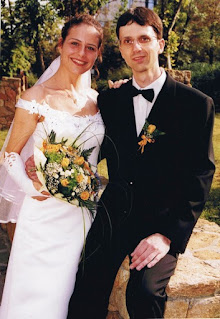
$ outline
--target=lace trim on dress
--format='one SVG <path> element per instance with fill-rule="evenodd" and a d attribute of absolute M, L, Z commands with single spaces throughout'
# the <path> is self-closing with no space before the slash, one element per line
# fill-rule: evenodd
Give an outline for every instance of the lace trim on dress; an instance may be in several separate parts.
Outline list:
<path fill-rule="evenodd" d="M 66 117 L 68 116 L 68 118 L 81 119 L 94 120 L 92 121 L 100 120 L 101 122 L 100 111 L 93 115 L 88 114 L 83 116 L 73 115 L 67 111 L 58 110 L 51 107 L 45 102 L 41 104 L 37 102 L 35 101 L 37 100 L 28 101 L 20 98 L 15 106 L 26 110 L 31 114 L 39 114 L 39 116 L 56 115 L 56 117 L 58 112 L 60 117 L 61 116 Z"/>

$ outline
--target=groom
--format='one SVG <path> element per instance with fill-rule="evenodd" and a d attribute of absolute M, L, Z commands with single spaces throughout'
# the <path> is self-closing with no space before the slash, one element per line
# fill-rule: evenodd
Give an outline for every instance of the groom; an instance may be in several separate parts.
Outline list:
<path fill-rule="evenodd" d="M 126 255 L 130 256 L 130 278 L 126 292 L 127 308 L 131 319 L 162 318 L 164 314 L 165 303 L 167 298 L 165 290 L 171 276 L 175 270 L 178 254 L 184 252 L 194 226 L 202 211 L 209 192 L 215 168 L 211 138 L 214 118 L 214 108 L 212 99 L 201 92 L 175 81 L 159 66 L 158 57 L 164 50 L 164 40 L 162 36 L 162 23 L 158 15 L 148 8 L 138 7 L 126 12 L 119 18 L 116 31 L 120 42 L 120 49 L 122 56 L 133 72 L 133 78 L 118 89 L 110 89 L 99 95 L 98 103 L 106 128 L 106 140 L 103 145 L 103 155 L 107 158 L 109 182 L 102 196 L 96 218 L 87 239 L 86 258 L 79 267 L 75 289 L 69 304 L 68 319 L 105 319 L 107 314 L 108 301 L 117 271 Z"/>

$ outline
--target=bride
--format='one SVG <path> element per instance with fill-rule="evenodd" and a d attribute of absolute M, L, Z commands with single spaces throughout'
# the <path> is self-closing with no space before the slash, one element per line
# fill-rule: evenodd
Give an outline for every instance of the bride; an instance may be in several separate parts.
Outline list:
<path fill-rule="evenodd" d="M 85 239 L 93 220 L 89 211 L 86 207 L 80 207 L 58 199 L 46 192 L 41 190 L 41 183 L 32 182 L 25 173 L 25 163 L 33 154 L 36 145 L 41 145 L 51 131 L 55 132 L 57 140 L 78 138 L 80 143 L 86 150 L 95 147 L 88 159 L 92 168 L 96 168 L 99 150 L 104 134 L 104 126 L 96 103 L 97 93 L 88 86 L 83 86 L 81 75 L 91 69 L 99 55 L 103 34 L 101 26 L 90 15 L 82 15 L 74 18 L 65 24 L 62 30 L 62 37 L 59 41 L 58 46 L 60 54 L 60 66 L 55 74 L 47 76 L 47 80 L 25 91 L 16 106 L 16 112 L 12 128 L 3 153 L 4 158 L 1 167 L 0 199 L 2 212 L 0 222 L 17 221 L 17 224 L 9 261 L 0 312 L 0 319 L 37 319 L 41 318 L 54 319 L 66 319 L 69 300 L 73 291 L 78 264 Z"/>

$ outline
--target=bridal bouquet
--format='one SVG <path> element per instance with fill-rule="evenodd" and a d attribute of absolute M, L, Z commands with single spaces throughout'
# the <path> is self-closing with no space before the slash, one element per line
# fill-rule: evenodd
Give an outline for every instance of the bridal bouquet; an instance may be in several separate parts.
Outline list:
<path fill-rule="evenodd" d="M 47 139 L 44 140 L 40 149 L 35 146 L 34 157 L 37 171 L 36 172 L 39 179 L 43 186 L 42 189 L 47 191 L 55 197 L 68 202 L 74 205 L 87 208 L 92 212 L 96 207 L 96 202 L 100 183 L 96 175 L 92 170 L 91 165 L 88 161 L 89 156 L 95 147 L 85 150 L 81 150 L 80 145 L 77 146 L 77 137 L 71 145 L 67 139 L 62 138 L 60 142 L 56 142 L 56 133 L 52 130 Z"/>

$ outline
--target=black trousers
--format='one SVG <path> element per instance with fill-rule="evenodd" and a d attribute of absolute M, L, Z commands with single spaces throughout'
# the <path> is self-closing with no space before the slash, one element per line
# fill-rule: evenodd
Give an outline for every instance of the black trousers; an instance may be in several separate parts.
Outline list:
<path fill-rule="evenodd" d="M 128 220 L 118 225 L 109 231 L 107 228 L 103 230 L 104 238 L 100 236 L 102 225 L 97 217 L 94 223 L 87 238 L 86 250 L 85 257 L 80 264 L 76 279 L 76 285 L 72 296 L 69 305 L 68 319 L 105 319 L 107 315 L 109 299 L 115 278 L 118 270 L 125 257 L 131 253 L 142 238 L 131 234 L 138 234 L 138 229 L 135 228 L 133 220 Z M 169 253 L 153 267 L 149 269 L 146 266 L 142 271 L 133 270 L 131 271 L 126 293 L 126 300 L 128 312 L 131 319 L 163 318 L 165 303 L 167 298 L 165 290 L 170 278 L 173 274 L 176 266 L 178 256 L 175 252 L 169 251 Z"/>

